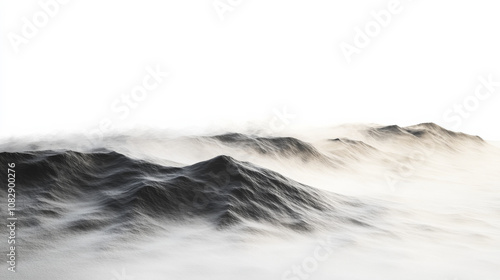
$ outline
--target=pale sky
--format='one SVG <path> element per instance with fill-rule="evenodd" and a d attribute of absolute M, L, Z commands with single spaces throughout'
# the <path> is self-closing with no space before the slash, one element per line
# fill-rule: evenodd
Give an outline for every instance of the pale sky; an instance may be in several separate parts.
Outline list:
<path fill-rule="evenodd" d="M 250 125 L 269 127 L 275 120 L 289 128 L 327 126 L 345 123 L 369 123 L 409 125 L 425 122 L 434 122 L 446 128 L 477 135 L 489 140 L 500 140 L 500 46 L 498 1 L 362 1 L 225 0 L 187 1 L 125 1 L 67 0 L 67 4 L 48 0 L 35 1 L 0 1 L 0 28 L 2 35 L 0 46 L 0 137 L 90 131 L 102 126 L 105 131 L 142 127 L 205 132 L 215 129 L 237 130 Z M 341 46 L 353 52 L 346 58 Z M 282 114 L 294 116 L 283 121 Z"/>

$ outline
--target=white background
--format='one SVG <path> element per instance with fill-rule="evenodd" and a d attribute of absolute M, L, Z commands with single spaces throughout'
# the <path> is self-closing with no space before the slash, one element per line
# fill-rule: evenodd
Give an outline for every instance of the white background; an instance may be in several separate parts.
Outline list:
<path fill-rule="evenodd" d="M 387 9 L 388 1 L 339 1 L 243 0 L 220 18 L 211 0 L 199 1 L 123 1 L 71 0 L 50 17 L 48 23 L 15 52 L 11 39 L 12 33 L 22 36 L 23 16 L 32 21 L 36 12 L 43 11 L 38 1 L 1 1 L 0 136 L 33 135 L 92 130 L 104 119 L 110 119 L 114 129 L 119 130 L 135 127 L 155 127 L 204 133 L 216 129 L 239 130 L 256 125 L 265 128 L 283 107 L 295 117 L 287 124 L 289 129 L 357 122 L 408 125 L 424 122 L 434 122 L 444 127 L 478 135 L 490 140 L 500 140 L 500 90 L 479 104 L 458 128 L 443 118 L 443 114 L 455 104 L 461 104 L 480 84 L 478 77 L 492 75 L 493 79 L 500 81 L 500 22 L 498 1 L 460 1 L 400 0 L 400 13 L 393 14 L 389 23 L 348 63 L 339 45 L 343 42 L 354 44 L 355 28 L 364 29 L 374 17 L 369 13 Z M 111 105 L 122 94 L 127 94 L 147 76 L 146 67 L 158 64 L 171 75 L 124 119 L 111 110 Z"/>

